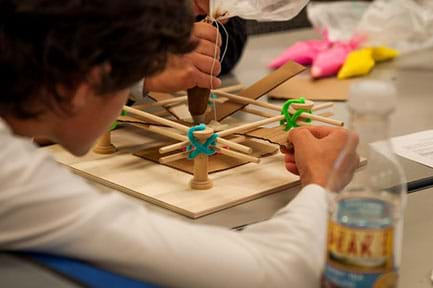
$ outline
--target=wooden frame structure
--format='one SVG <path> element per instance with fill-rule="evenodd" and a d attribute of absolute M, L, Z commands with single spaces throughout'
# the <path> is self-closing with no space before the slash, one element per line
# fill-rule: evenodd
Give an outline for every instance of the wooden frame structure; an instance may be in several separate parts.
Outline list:
<path fill-rule="evenodd" d="M 219 136 L 211 148 L 217 151 L 218 155 L 210 156 L 200 154 L 192 161 L 187 160 L 189 153 L 184 148 L 191 143 L 187 133 L 192 126 L 185 93 L 168 94 L 162 93 L 151 93 L 150 97 L 154 102 L 125 108 L 129 115 L 118 117 L 118 123 L 121 128 L 108 132 L 100 138 L 94 150 L 82 157 L 76 157 L 58 145 L 41 148 L 52 155 L 60 163 L 66 166 L 76 174 L 111 188 L 188 217 L 195 219 L 299 185 L 299 177 L 286 171 L 283 166 L 283 156 L 277 152 L 277 145 L 287 145 L 287 133 L 279 123 L 282 118 L 280 106 L 258 101 L 258 99 L 305 70 L 303 66 L 290 62 L 282 67 L 247 87 L 237 86 L 219 89 L 211 92 L 219 97 L 214 100 L 206 116 L 207 127 L 212 127 L 215 131 L 208 129 L 192 133 L 198 141 L 202 141 L 217 132 Z M 305 108 L 306 114 L 302 114 L 296 123 L 301 126 L 311 124 L 303 122 L 305 118 L 341 126 L 342 122 L 331 119 L 332 113 L 323 111 L 333 106 L 329 103 L 316 105 L 312 102 L 306 101 L 304 105 L 294 103 L 291 108 L 296 110 Z M 236 113 L 246 113 L 260 117 L 252 123 L 240 122 L 233 118 L 227 118 Z M 215 118 L 221 124 L 213 126 Z M 308 114 L 311 109 L 313 116 Z"/>
<path fill-rule="evenodd" d="M 254 163 L 260 163 L 260 158 L 251 155 L 253 149 L 241 143 L 246 138 L 228 138 L 236 135 L 243 134 L 269 124 L 276 123 L 285 119 L 281 112 L 282 108 L 276 105 L 252 99 L 227 92 L 232 89 L 225 89 L 223 90 L 214 90 L 213 93 L 220 97 L 216 100 L 220 103 L 233 102 L 239 104 L 256 106 L 281 113 L 277 115 L 247 107 L 242 108 L 242 111 L 263 117 L 264 119 L 258 121 L 237 126 L 217 132 L 218 136 L 214 144 L 211 148 L 216 152 L 227 156 Z M 187 135 L 191 127 L 177 121 L 167 119 L 142 110 L 147 108 L 174 104 L 185 103 L 188 99 L 183 96 L 146 105 L 137 107 L 131 107 L 125 106 L 124 111 L 128 113 L 128 116 L 138 120 L 143 120 L 149 123 L 145 125 L 134 125 L 180 142 L 159 148 L 159 154 L 165 154 L 176 151 L 178 152 L 168 156 L 160 157 L 159 162 L 163 164 L 187 158 L 191 152 L 186 149 L 192 145 L 191 140 Z M 200 154 L 193 159 L 194 163 L 193 177 L 189 184 L 191 188 L 197 190 L 203 190 L 212 188 L 213 184 L 208 174 L 208 163 L 212 157 L 204 154 Z M 309 119 L 336 126 L 343 126 L 344 122 L 330 118 L 333 114 L 329 112 L 322 114 L 314 114 L 306 112 L 302 112 L 296 122 L 298 126 L 311 125 L 304 120 Z M 305 103 L 294 103 L 289 106 L 289 114 L 295 114 L 300 108 L 304 111 L 312 111 L 316 112 L 332 107 L 333 103 L 326 103 L 318 105 L 311 101 L 305 99 Z M 94 152 L 106 154 L 117 151 L 110 141 L 110 131 L 107 134 L 103 135 L 94 148 Z M 199 142 L 203 143 L 216 132 L 212 128 L 207 127 L 202 131 L 196 131 L 192 134 Z M 282 126 L 281 131 L 285 131 Z"/>

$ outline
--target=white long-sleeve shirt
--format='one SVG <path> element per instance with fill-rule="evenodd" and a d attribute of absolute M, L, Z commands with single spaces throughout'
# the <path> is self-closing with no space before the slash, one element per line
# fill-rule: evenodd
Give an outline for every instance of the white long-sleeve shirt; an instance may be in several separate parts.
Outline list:
<path fill-rule="evenodd" d="M 0 118 L 0 250 L 28 250 L 54 253 L 83 259 L 114 271 L 156 284 L 173 287 L 317 287 L 324 261 L 327 208 L 327 194 L 321 187 L 314 185 L 306 186 L 291 203 L 277 213 L 271 220 L 250 226 L 241 233 L 217 227 L 192 224 L 151 213 L 138 203 L 117 192 L 101 193 L 82 179 L 56 163 L 49 155 L 39 150 L 27 139 L 15 136 Z"/>

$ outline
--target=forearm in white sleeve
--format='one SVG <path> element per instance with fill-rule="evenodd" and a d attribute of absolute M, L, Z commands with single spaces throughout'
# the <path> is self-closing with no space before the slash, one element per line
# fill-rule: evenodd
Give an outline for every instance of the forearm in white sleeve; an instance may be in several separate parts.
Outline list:
<path fill-rule="evenodd" d="M 317 285 L 323 263 L 327 207 L 326 192 L 318 186 L 308 186 L 286 207 L 277 213 L 273 219 L 247 228 L 242 233 L 215 227 L 196 225 L 150 213 L 138 203 L 116 192 L 100 193 L 81 179 L 61 168 L 42 152 L 30 151 L 25 156 L 21 150 L 21 157 L 28 158 L 23 167 L 16 163 L 8 168 L 11 175 L 17 175 L 1 188 L 0 195 L 0 248 L 8 250 L 29 250 L 47 252 L 76 257 L 124 274 L 153 283 L 174 287 L 313 287 Z M 25 171 L 13 171 L 25 167 Z"/>

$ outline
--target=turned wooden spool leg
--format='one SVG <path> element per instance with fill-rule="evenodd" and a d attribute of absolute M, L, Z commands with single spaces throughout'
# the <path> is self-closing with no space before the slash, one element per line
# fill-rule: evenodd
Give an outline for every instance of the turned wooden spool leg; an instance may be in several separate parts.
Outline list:
<path fill-rule="evenodd" d="M 111 142 L 111 131 L 109 131 L 105 133 L 98 139 L 93 151 L 94 152 L 98 154 L 110 154 L 115 153 L 117 149 L 115 147 Z"/>
<path fill-rule="evenodd" d="M 209 189 L 213 187 L 213 183 L 208 174 L 208 163 L 209 157 L 204 154 L 200 154 L 194 159 L 193 178 L 190 183 L 190 188 L 197 190 L 204 190 Z M 214 131 L 210 128 L 206 128 L 206 130 L 202 131 L 198 131 L 193 134 L 200 142 L 204 142 L 213 135 Z"/>

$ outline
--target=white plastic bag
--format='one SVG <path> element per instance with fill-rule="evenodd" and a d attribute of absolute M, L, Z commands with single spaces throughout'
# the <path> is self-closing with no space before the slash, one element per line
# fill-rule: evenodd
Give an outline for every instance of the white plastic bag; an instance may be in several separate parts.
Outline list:
<path fill-rule="evenodd" d="M 433 1 L 429 0 L 376 0 L 365 13 L 357 27 L 355 32 L 368 35 L 368 45 L 386 45 L 396 49 L 403 53 L 405 53 L 427 48 L 433 47 Z"/>
<path fill-rule="evenodd" d="M 337 2 L 330 2 L 326 3 L 320 2 L 312 2 L 308 5 L 307 10 L 308 17 L 313 27 L 317 28 L 323 32 L 323 29 L 326 29 L 329 40 L 334 41 L 347 41 L 351 39 L 354 31 L 365 13 L 370 6 L 370 2 L 354 1 L 341 1 Z"/>
<path fill-rule="evenodd" d="M 212 16 L 222 19 L 238 16 L 242 18 L 261 21 L 283 21 L 291 19 L 298 14 L 307 3 L 309 0 L 211 0 L 210 4 L 211 6 L 211 12 L 215 13 Z"/>
<path fill-rule="evenodd" d="M 433 0 L 376 0 L 370 4 L 366 2 L 348 1 L 325 3 L 311 3 L 307 10 L 309 19 L 313 26 L 322 30 L 326 29 L 330 40 L 335 41 L 341 40 L 346 41 L 354 36 L 365 36 L 366 40 L 363 46 L 370 46 L 385 45 L 398 50 L 401 53 L 405 53 L 423 49 L 433 47 Z"/>

